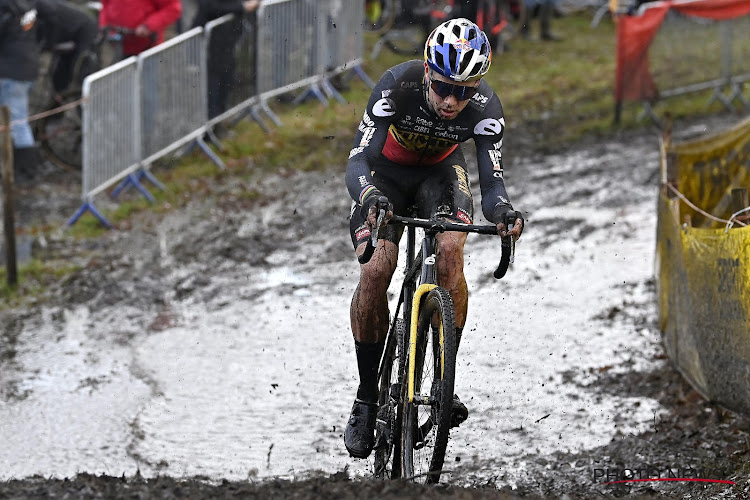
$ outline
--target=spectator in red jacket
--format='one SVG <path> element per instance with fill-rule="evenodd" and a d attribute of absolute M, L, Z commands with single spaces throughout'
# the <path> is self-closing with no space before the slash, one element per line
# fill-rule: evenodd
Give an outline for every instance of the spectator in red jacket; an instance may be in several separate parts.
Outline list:
<path fill-rule="evenodd" d="M 104 26 L 108 25 L 129 28 L 135 30 L 135 35 L 126 36 L 123 41 L 123 56 L 125 57 L 138 54 L 154 45 L 161 43 L 164 39 L 164 30 L 170 25 L 176 22 L 181 16 L 182 8 L 180 0 L 102 0 L 102 8 L 99 19 L 99 25 Z"/>

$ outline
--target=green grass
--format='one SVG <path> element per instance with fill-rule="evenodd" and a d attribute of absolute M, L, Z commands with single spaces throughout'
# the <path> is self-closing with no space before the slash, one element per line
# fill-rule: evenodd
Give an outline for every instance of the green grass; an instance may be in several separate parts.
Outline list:
<path fill-rule="evenodd" d="M 38 259 L 33 259 L 18 267 L 17 282 L 16 286 L 9 285 L 6 267 L 0 267 L 0 296 L 2 300 L 3 307 L 12 307 L 20 304 L 23 300 L 41 295 L 47 286 L 79 269 L 79 267 L 66 262 L 53 261 L 45 262 Z"/>

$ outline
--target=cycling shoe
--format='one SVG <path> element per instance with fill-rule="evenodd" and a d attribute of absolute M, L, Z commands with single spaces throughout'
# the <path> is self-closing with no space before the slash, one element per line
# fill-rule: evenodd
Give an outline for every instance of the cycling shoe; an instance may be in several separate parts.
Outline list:
<path fill-rule="evenodd" d="M 458 396 L 454 394 L 453 399 L 452 405 L 451 420 L 451 427 L 457 427 L 468 418 L 468 410 L 466 406 L 461 402 Z"/>
<path fill-rule="evenodd" d="M 374 445 L 374 432 L 377 414 L 377 404 L 373 403 L 368 403 L 356 398 L 344 434 L 344 439 L 346 448 L 350 455 L 355 458 L 367 458 L 370 454 Z"/>

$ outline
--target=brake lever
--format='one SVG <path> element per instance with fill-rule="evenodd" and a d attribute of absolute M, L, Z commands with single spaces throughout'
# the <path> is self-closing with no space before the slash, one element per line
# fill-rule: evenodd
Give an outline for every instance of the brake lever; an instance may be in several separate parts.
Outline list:
<path fill-rule="evenodd" d="M 500 262 L 496 270 L 494 271 L 493 276 L 497 279 L 503 278 L 507 272 L 510 265 L 514 263 L 515 257 L 515 240 L 512 235 L 511 236 L 503 237 L 501 245 L 502 251 Z M 517 219 L 515 211 L 512 211 L 507 213 L 506 222 L 506 230 L 514 226 Z"/>
<path fill-rule="evenodd" d="M 379 202 L 378 205 L 378 211 L 379 213 L 377 218 L 376 225 L 371 234 L 371 240 L 370 244 L 374 247 L 377 247 L 377 243 L 379 231 L 387 211 L 387 203 L 384 209 Z"/>
<path fill-rule="evenodd" d="M 362 255 L 358 256 L 358 260 L 360 264 L 364 264 L 368 262 L 372 256 L 377 245 L 379 230 L 383 224 L 383 220 L 388 210 L 388 205 L 387 198 L 381 197 L 378 201 L 376 206 L 378 207 L 378 215 L 375 226 L 371 232 L 371 236 Z"/>

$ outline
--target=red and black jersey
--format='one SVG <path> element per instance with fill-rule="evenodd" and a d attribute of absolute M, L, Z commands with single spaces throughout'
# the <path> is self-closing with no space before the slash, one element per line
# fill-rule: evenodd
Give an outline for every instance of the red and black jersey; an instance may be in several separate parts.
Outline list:
<path fill-rule="evenodd" d="M 482 211 L 487 219 L 493 221 L 494 206 L 509 202 L 503 179 L 502 144 L 505 123 L 500 99 L 485 81 L 481 81 L 477 92 L 466 107 L 453 120 L 444 120 L 432 111 L 426 100 L 423 61 L 413 60 L 394 66 L 385 72 L 373 90 L 349 155 L 346 180 L 349 193 L 356 202 L 362 203 L 361 197 L 372 185 L 371 165 L 386 159 L 395 164 L 405 166 L 422 166 L 427 169 L 443 160 L 465 141 L 473 139 L 476 146 L 482 201 Z"/>

